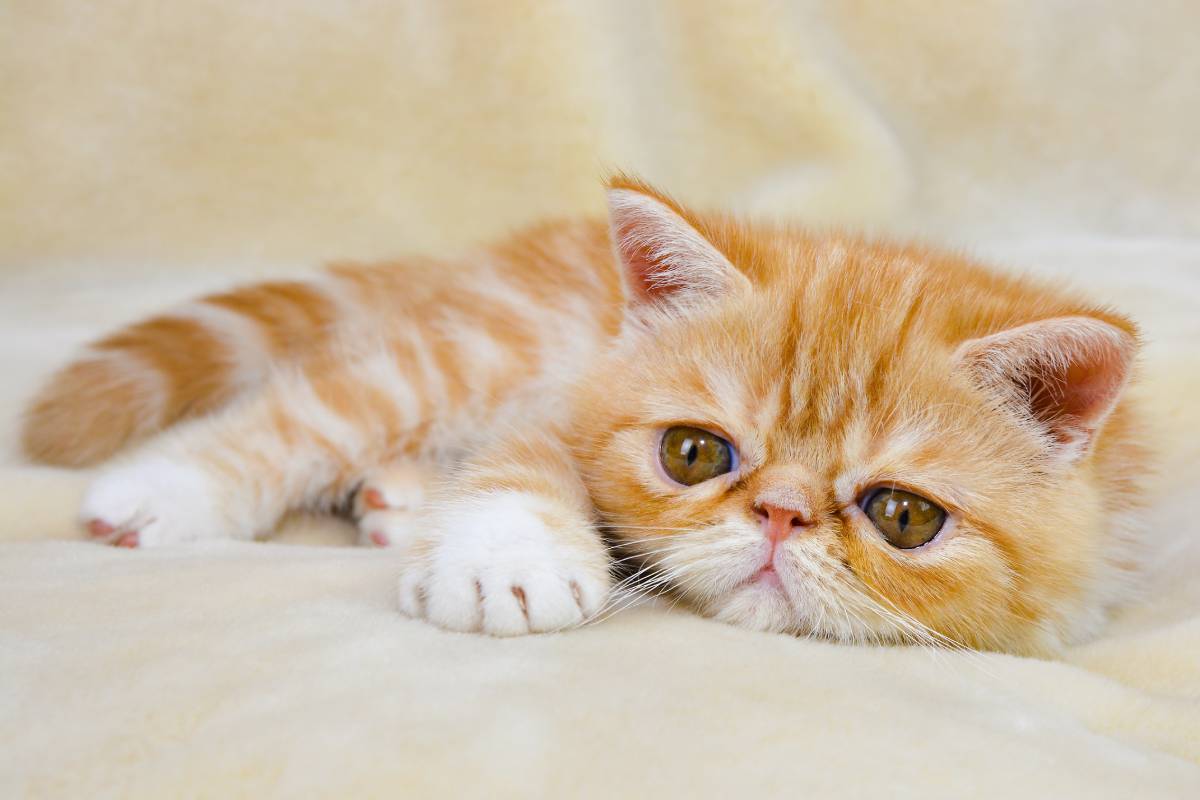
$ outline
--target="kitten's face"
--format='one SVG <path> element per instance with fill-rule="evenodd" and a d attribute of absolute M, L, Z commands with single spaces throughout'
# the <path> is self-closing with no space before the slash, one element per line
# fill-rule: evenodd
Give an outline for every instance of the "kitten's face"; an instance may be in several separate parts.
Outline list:
<path fill-rule="evenodd" d="M 628 327 L 615 351 L 586 385 L 579 450 L 593 498 L 622 555 L 643 567 L 647 582 L 662 585 L 714 618 L 764 630 L 816 635 L 841 641 L 936 642 L 1006 650 L 1043 651 L 1052 648 L 1082 612 L 1106 544 L 1101 532 L 1107 502 L 1101 485 L 1063 443 L 980 387 L 964 357 L 960 315 L 927 305 L 955 302 L 952 280 L 926 280 L 927 267 L 859 245 L 830 245 L 824 250 L 773 246 L 755 255 L 794 261 L 761 268 L 748 285 L 706 303 Z"/>

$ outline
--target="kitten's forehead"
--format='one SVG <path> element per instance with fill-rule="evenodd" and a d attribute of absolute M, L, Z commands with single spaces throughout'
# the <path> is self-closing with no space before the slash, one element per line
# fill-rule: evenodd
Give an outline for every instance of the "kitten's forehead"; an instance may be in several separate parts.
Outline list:
<path fill-rule="evenodd" d="M 863 265 L 834 246 L 796 266 L 793 279 L 757 285 L 753 295 L 729 306 L 715 317 L 694 320 L 678 342 L 662 342 L 688 365 L 680 370 L 694 377 L 675 386 L 702 386 L 702 403 L 717 415 L 713 422 L 745 436 L 751 433 L 765 443 L 771 460 L 801 463 L 832 477 L 847 462 L 887 446 L 890 437 L 918 442 L 929 433 L 924 409 L 937 406 L 944 396 L 950 374 L 949 350 L 929 328 L 926 311 L 930 298 L 921 265 L 902 259 Z"/>
<path fill-rule="evenodd" d="M 650 338 L 638 357 L 639 392 L 679 408 L 682 421 L 707 422 L 740 438 L 753 437 L 771 461 L 803 463 L 832 479 L 848 464 L 860 463 L 882 452 L 897 454 L 894 466 L 980 461 L 994 448 L 977 423 L 992 408 L 954 367 L 954 352 L 962 342 L 1038 318 L 1077 311 L 1045 291 L 985 271 L 960 258 L 913 249 L 872 246 L 835 239 L 794 241 L 781 236 L 733 260 L 750 276 L 753 288 Z M 667 424 L 663 413 L 654 420 Z"/>
<path fill-rule="evenodd" d="M 932 373 L 934 365 L 920 361 L 930 361 L 928 344 L 920 329 L 920 315 L 925 298 L 921 281 L 914 274 L 898 271 L 877 275 L 865 275 L 858 269 L 833 269 L 816 273 L 814 282 L 794 289 L 791 303 L 785 307 L 790 318 L 784 335 L 791 339 L 790 360 L 784 365 L 784 403 L 778 423 L 801 434 L 818 428 L 828 435 L 843 427 L 858 412 L 896 401 L 897 381 L 919 380 L 922 365 Z M 913 364 L 912 350 L 920 350 Z"/>

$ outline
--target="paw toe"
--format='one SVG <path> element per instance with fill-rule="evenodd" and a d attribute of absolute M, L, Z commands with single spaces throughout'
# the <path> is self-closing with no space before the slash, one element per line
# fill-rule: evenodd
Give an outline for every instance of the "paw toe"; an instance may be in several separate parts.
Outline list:
<path fill-rule="evenodd" d="M 368 487 L 363 491 L 362 498 L 363 503 L 367 508 L 375 510 L 383 510 L 389 507 L 387 502 L 383 494 L 379 489 L 372 487 Z"/>
<path fill-rule="evenodd" d="M 510 585 L 499 584 L 483 588 L 483 616 L 482 625 L 484 632 L 497 636 L 517 636 L 529 633 L 529 622 L 525 611 L 526 593 L 521 585 Z"/>
<path fill-rule="evenodd" d="M 583 613 L 575 598 L 570 585 L 556 577 L 547 577 L 536 585 L 537 590 L 530 593 L 528 605 L 528 614 L 530 630 L 536 632 L 546 632 L 559 630 L 577 625 L 583 621 Z"/>
<path fill-rule="evenodd" d="M 374 512 L 395 511 L 414 511 L 420 507 L 424 500 L 426 475 L 422 468 L 414 464 L 396 464 L 372 472 L 358 490 L 352 501 L 352 512 L 356 518 L 361 518 Z"/>
<path fill-rule="evenodd" d="M 403 574 L 399 582 L 398 593 L 399 606 L 402 613 L 407 616 L 414 619 L 423 619 L 426 615 L 424 596 L 424 582 L 427 578 L 421 571 L 411 570 Z"/>
<path fill-rule="evenodd" d="M 570 581 L 572 596 L 583 618 L 588 619 L 596 615 L 604 605 L 608 597 L 610 581 L 606 579 L 599 579 L 588 576 L 580 575 Z"/>
<path fill-rule="evenodd" d="M 414 541 L 420 529 L 417 516 L 409 512 L 384 510 L 368 512 L 358 520 L 359 545 L 371 547 L 395 547 L 404 548 Z"/>
<path fill-rule="evenodd" d="M 482 591 L 477 581 L 455 577 L 435 575 L 425 587 L 424 595 L 426 616 L 428 620 L 450 630 L 468 632 L 480 630 L 482 618 Z"/>

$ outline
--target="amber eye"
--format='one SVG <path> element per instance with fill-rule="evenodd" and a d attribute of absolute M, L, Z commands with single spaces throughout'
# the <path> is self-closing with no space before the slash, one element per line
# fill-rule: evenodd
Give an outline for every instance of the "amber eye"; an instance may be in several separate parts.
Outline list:
<path fill-rule="evenodd" d="M 664 470 L 670 478 L 683 485 L 691 486 L 729 472 L 734 468 L 736 456 L 732 445 L 723 438 L 703 429 L 686 426 L 668 428 L 662 438 L 660 448 L 660 460 Z"/>
<path fill-rule="evenodd" d="M 889 543 L 898 549 L 911 549 L 929 542 L 945 524 L 946 512 L 931 501 L 912 493 L 897 489 L 883 488 L 871 493 L 863 506 L 864 512 Z"/>

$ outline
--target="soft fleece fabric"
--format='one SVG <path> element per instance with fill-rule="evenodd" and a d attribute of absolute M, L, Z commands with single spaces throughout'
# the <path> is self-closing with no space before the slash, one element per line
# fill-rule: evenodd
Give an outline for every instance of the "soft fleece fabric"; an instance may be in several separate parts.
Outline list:
<path fill-rule="evenodd" d="M 1200 11 L 1188 4 L 993 2 L 968 3 L 572 2 L 188 2 L 37 0 L 0 9 L 0 540 L 0 796 L 70 797 L 568 797 L 1200 797 L 1200 393 L 1200 51 L 1194 45 Z M 1147 516 L 1145 597 L 1120 613 L 1103 636 L 1056 661 L 850 647 L 744 632 L 662 606 L 641 607 L 571 634 L 506 641 L 442 633 L 395 613 L 393 557 L 348 547 L 350 532 L 332 521 L 296 520 L 277 542 L 128 552 L 83 543 L 71 520 L 87 475 L 25 464 L 14 447 L 18 410 L 42 377 L 88 337 L 197 292 L 264 275 L 297 274 L 326 257 L 368 258 L 460 247 L 548 214 L 598 213 L 603 168 L 632 168 L 692 202 L 965 245 L 1009 268 L 1061 276 L 1138 317 L 1147 333 L 1141 386 L 1162 446 L 1160 490 Z"/>

